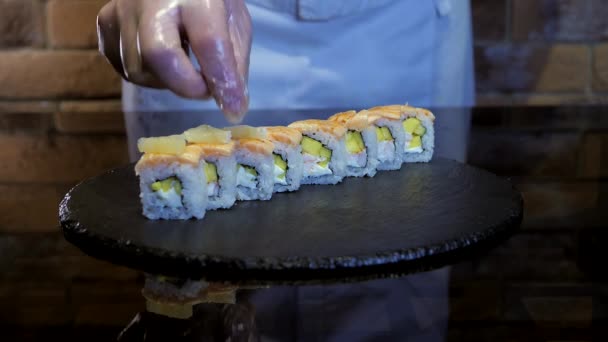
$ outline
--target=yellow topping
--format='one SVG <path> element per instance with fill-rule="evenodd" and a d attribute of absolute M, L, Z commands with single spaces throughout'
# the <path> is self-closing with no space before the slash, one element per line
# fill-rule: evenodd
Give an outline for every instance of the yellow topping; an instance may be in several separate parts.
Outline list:
<path fill-rule="evenodd" d="M 356 131 L 350 131 L 346 133 L 346 140 L 345 138 L 347 151 L 352 154 L 357 154 L 365 150 L 365 146 L 362 137 L 361 133 Z"/>
<path fill-rule="evenodd" d="M 206 163 L 204 168 L 205 176 L 206 174 L 207 183 L 211 183 L 219 181 L 218 180 L 217 168 L 215 164 L 211 163 Z"/>
<path fill-rule="evenodd" d="M 419 136 L 414 136 L 410 142 L 408 148 L 412 148 L 421 147 L 422 143 L 421 142 L 421 137 Z"/>
<path fill-rule="evenodd" d="M 280 155 L 276 154 L 273 154 L 274 158 L 274 162 L 276 166 L 285 171 L 287 168 L 287 164 Z"/>
<path fill-rule="evenodd" d="M 186 145 L 186 141 L 183 135 L 172 135 L 170 136 L 161 137 L 141 138 L 139 139 L 137 145 L 140 152 L 144 153 L 167 154 L 178 155 L 184 153 Z"/>
<path fill-rule="evenodd" d="M 225 129 L 230 131 L 233 139 L 255 138 L 258 139 L 267 139 L 267 132 L 265 128 L 261 127 L 256 127 L 244 125 L 240 125 L 236 126 L 226 127 Z"/>
<path fill-rule="evenodd" d="M 231 132 L 206 125 L 202 125 L 197 127 L 189 129 L 183 133 L 188 143 L 208 143 L 225 144 L 230 142 L 231 136 Z"/>
<path fill-rule="evenodd" d="M 159 181 L 152 183 L 150 187 L 154 191 L 161 191 L 166 192 L 173 188 L 175 192 L 179 195 L 181 195 L 182 191 L 182 185 L 180 181 L 175 177 L 169 177 L 169 178 Z"/>

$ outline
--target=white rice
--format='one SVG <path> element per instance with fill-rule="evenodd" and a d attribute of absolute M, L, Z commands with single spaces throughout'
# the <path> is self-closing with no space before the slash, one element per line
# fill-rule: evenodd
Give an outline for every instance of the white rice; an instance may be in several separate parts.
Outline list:
<path fill-rule="evenodd" d="M 217 184 L 218 192 L 217 196 L 211 196 L 209 199 L 206 210 L 225 209 L 232 207 L 236 200 L 236 160 L 234 156 L 219 157 L 215 156 L 205 156 L 206 161 L 215 164 L 218 176 L 218 182 Z"/>
<path fill-rule="evenodd" d="M 405 136 L 405 132 L 401 121 L 393 120 L 383 118 L 376 121 L 375 125 L 378 127 L 386 127 L 389 129 L 394 140 L 393 140 L 395 151 L 394 156 L 392 160 L 380 160 L 377 166 L 377 170 L 383 170 L 381 171 L 392 170 L 399 170 L 402 165 L 402 158 L 404 147 Z"/>
<path fill-rule="evenodd" d="M 301 183 L 303 168 L 303 161 L 301 145 L 290 145 L 274 141 L 274 149 L 273 153 L 281 156 L 287 163 L 287 170 L 285 180 L 285 184 L 281 184 L 275 181 L 274 186 L 274 192 L 282 192 L 295 191 L 299 189 Z"/>
<path fill-rule="evenodd" d="M 272 154 L 266 155 L 256 153 L 252 153 L 243 148 L 241 149 L 237 149 L 235 153 L 237 164 L 254 168 L 258 174 L 255 180 L 255 188 L 251 188 L 238 184 L 238 180 L 236 187 L 236 200 L 270 200 L 272 196 L 274 183 L 274 159 Z"/>
<path fill-rule="evenodd" d="M 317 131 L 302 134 L 307 136 L 320 142 L 326 147 L 332 151 L 332 156 L 328 166 L 331 174 L 316 176 L 308 174 L 305 167 L 303 167 L 303 171 L 301 184 L 336 184 L 342 181 L 346 174 L 346 157 L 345 136 L 343 136 L 339 139 L 336 139 L 333 135 Z M 306 158 L 305 153 L 302 152 L 304 158 Z"/>
<path fill-rule="evenodd" d="M 366 166 L 367 162 L 367 152 L 365 148 L 361 152 L 355 153 L 347 152 L 346 157 L 347 172 L 347 176 L 354 176 L 348 172 L 352 170 L 356 172 L 362 170 Z"/>
<path fill-rule="evenodd" d="M 198 165 L 182 164 L 175 162 L 168 164 L 157 164 L 152 167 L 148 167 L 141 169 L 139 174 L 140 186 L 140 196 L 143 208 L 143 215 L 152 220 L 161 219 L 188 219 L 194 217 L 200 219 L 204 217 L 207 204 L 206 179 L 203 169 L 204 162 L 202 160 Z M 164 194 L 158 193 L 151 189 L 151 184 L 168 178 L 175 177 L 180 180 L 182 187 L 182 191 L 181 196 L 177 195 L 173 189 Z M 177 202 L 176 199 L 182 199 Z"/>
<path fill-rule="evenodd" d="M 402 160 L 406 163 L 429 162 L 432 158 L 434 151 L 434 125 L 432 120 L 428 116 L 424 115 L 411 115 L 411 114 L 406 117 L 416 117 L 421 123 L 426 130 L 425 134 L 421 137 L 422 147 L 422 152 L 416 152 L 408 151 L 405 147 L 405 140 L 403 145 L 404 149 L 402 153 Z"/>
<path fill-rule="evenodd" d="M 355 177 L 361 177 L 365 176 L 372 177 L 376 174 L 379 161 L 378 160 L 378 149 L 377 134 L 374 126 L 370 126 L 361 132 L 365 148 L 364 152 L 361 152 L 366 156 L 362 166 L 352 166 L 347 163 L 346 176 Z M 350 155 L 347 150 L 347 160 Z"/>
<path fill-rule="evenodd" d="M 381 141 L 377 142 L 378 156 L 379 163 L 385 162 L 389 161 L 389 162 L 394 160 L 396 152 L 395 151 L 395 147 L 394 140 L 389 140 L 391 141 Z"/>

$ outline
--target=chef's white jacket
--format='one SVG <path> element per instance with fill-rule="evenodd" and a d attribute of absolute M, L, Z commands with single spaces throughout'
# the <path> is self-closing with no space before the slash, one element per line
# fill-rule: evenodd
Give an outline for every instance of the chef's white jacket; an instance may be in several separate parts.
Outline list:
<path fill-rule="evenodd" d="M 249 80 L 250 109 L 296 108 L 364 108 L 378 105 L 407 102 L 418 107 L 469 106 L 474 102 L 472 43 L 469 0 L 248 0 L 254 31 Z M 251 299 L 255 305 L 264 341 L 444 341 L 447 327 L 449 269 L 444 269 L 391 280 L 381 280 L 348 285 L 309 287 L 280 287 L 256 292 Z M 182 99 L 167 91 L 143 88 L 124 82 L 123 87 L 123 105 L 130 128 L 129 112 L 214 109 L 216 105 L 211 101 L 198 101 Z M 457 159 L 465 158 L 468 115 L 443 116 L 441 121 L 446 137 L 437 136 L 447 143 L 437 143 L 437 153 Z M 206 118 L 202 117 L 198 121 L 203 124 Z"/>
<path fill-rule="evenodd" d="M 251 54 L 249 85 L 251 109 L 289 108 L 358 108 L 393 103 L 408 103 L 418 106 L 460 106 L 473 104 L 473 71 L 469 0 L 249 0 L 248 5 L 253 21 L 253 44 Z M 124 81 L 123 88 L 123 106 L 126 111 L 191 110 L 217 108 L 214 101 L 185 100 L 167 91 L 138 87 Z"/>

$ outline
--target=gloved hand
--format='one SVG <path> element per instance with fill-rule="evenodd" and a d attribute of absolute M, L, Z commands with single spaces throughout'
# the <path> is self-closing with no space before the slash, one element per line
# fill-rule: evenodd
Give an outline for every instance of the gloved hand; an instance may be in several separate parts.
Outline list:
<path fill-rule="evenodd" d="M 182 97 L 202 99 L 213 96 L 230 121 L 237 122 L 241 120 L 248 107 L 248 95 L 247 84 L 250 52 L 251 48 L 251 18 L 243 0 L 112 0 L 99 11 L 97 26 L 100 52 L 104 54 L 116 70 L 128 81 L 144 86 L 169 89 Z M 190 46 L 201 68 L 198 72 L 188 57 L 186 46 Z"/>

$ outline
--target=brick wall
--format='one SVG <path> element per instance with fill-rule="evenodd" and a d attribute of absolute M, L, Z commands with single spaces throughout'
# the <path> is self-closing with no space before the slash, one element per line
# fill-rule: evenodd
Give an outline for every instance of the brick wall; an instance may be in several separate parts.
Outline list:
<path fill-rule="evenodd" d="M 474 21 L 476 70 L 478 102 L 483 105 L 536 105 L 606 103 L 608 91 L 608 44 L 604 43 L 608 37 L 608 2 L 604 0 L 472 0 Z"/>
<path fill-rule="evenodd" d="M 504 111 L 493 108 L 481 108 L 474 111 L 468 162 L 512 180 L 524 196 L 524 221 L 520 231 L 502 245 L 476 260 L 456 265 L 453 270 L 451 281 L 450 341 L 603 341 L 607 331 L 603 328 L 592 330 L 592 326 L 604 327 L 606 306 L 596 290 L 605 286 L 605 278 L 597 258 L 607 239 L 604 232 L 606 220 L 606 188 L 603 180 L 608 171 L 608 116 L 603 115 L 602 109 L 591 107 L 562 107 L 551 110 L 535 107 L 510 108 Z"/>
<path fill-rule="evenodd" d="M 102 0 L 0 0 L 0 111 L 43 112 L 48 113 L 56 128 L 61 131 L 99 131 L 103 132 L 124 130 L 121 117 L 117 112 L 120 108 L 120 79 L 97 50 L 96 14 L 106 1 Z M 73 115 L 74 112 L 85 112 L 86 118 L 81 115 Z"/>
<path fill-rule="evenodd" d="M 608 89 L 608 43 L 603 43 L 608 36 L 608 2 L 601 0 L 471 0 L 473 6 L 477 84 L 479 104 L 486 105 L 521 104 L 525 105 L 599 103 L 607 102 Z M 119 120 L 115 112 L 119 108 L 120 80 L 96 50 L 95 16 L 105 0 L 0 0 L 0 105 L 0 109 L 6 108 L 35 111 L 41 109 L 54 113 L 56 126 L 60 129 L 83 131 L 95 131 L 122 130 Z M 72 113 L 77 111 L 91 112 L 86 119 Z M 105 124 L 97 125 L 98 120 Z"/>

